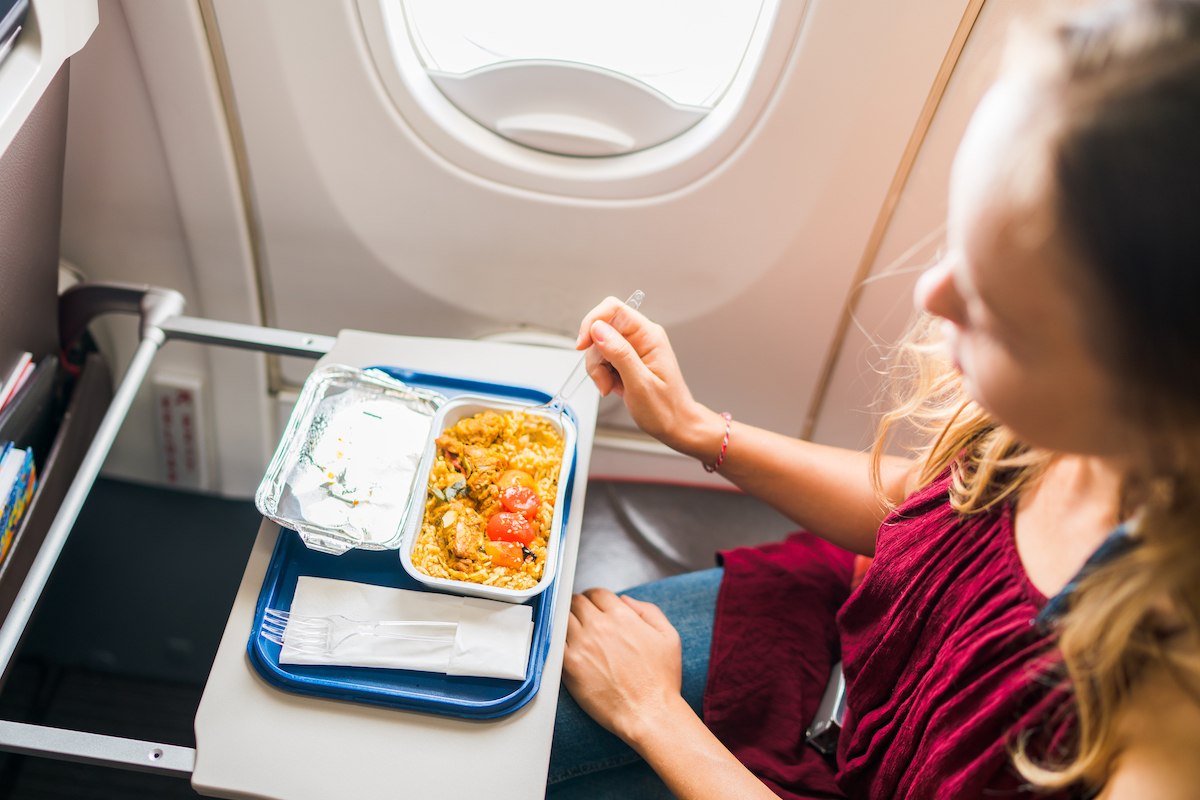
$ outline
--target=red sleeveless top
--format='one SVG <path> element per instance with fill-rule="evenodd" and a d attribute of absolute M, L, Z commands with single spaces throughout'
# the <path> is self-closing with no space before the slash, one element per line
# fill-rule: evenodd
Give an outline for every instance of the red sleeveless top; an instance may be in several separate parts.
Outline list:
<path fill-rule="evenodd" d="M 1055 649 L 1032 621 L 1047 600 L 1030 584 L 1016 551 L 1010 508 L 961 518 L 948 504 L 946 477 L 910 497 L 880 528 L 875 558 L 860 587 L 849 594 L 853 556 L 809 534 L 794 534 L 787 542 L 722 553 L 725 574 L 719 596 L 704 710 L 705 722 L 742 762 L 780 796 L 790 798 L 990 798 L 1048 796 L 1030 790 L 1013 767 L 1008 748 L 1020 731 L 1033 736 L 1033 753 L 1062 755 L 1071 742 L 1073 714 L 1069 693 L 1054 679 Z M 804 742 L 804 732 L 816 711 L 833 665 L 840 657 L 844 663 L 849 711 L 839 742 L 836 768 Z"/>

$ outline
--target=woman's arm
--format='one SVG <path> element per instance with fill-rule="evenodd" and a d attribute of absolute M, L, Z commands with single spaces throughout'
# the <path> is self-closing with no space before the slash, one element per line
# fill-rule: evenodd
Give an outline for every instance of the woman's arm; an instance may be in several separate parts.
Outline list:
<path fill-rule="evenodd" d="M 740 763 L 705 726 L 680 695 L 682 672 L 679 636 L 657 606 L 599 589 L 573 597 L 564 656 L 564 684 L 583 709 L 603 726 L 630 744 L 655 770 L 679 800 L 703 800 L 709 798 L 775 798 L 774 794 Z"/>
<path fill-rule="evenodd" d="M 867 454 L 806 442 L 734 421 L 720 474 L 814 533 L 847 550 L 866 555 L 873 554 L 877 529 L 888 511 L 876 495 L 870 479 L 870 459 Z M 710 464 L 718 459 L 725 431 L 724 418 L 692 399 L 663 328 L 609 297 L 584 318 L 576 347 L 583 349 L 593 344 L 612 369 L 591 354 L 588 371 L 603 395 L 613 391 L 622 396 L 634 420 L 643 430 L 678 451 Z M 914 463 L 904 458 L 886 457 L 881 468 L 884 492 L 893 503 L 901 502 L 910 490 Z"/>
<path fill-rule="evenodd" d="M 766 502 L 791 519 L 834 544 L 852 552 L 870 556 L 874 554 L 877 532 L 888 510 L 880 501 L 870 481 L 870 458 L 868 454 L 804 441 L 736 422 L 732 423 L 728 447 L 719 473 L 750 494 Z M 881 466 L 884 491 L 895 504 L 907 496 L 912 464 L 908 459 L 886 456 Z M 713 414 L 720 426 L 715 446 L 706 449 L 712 455 L 706 459 L 701 448 L 692 454 L 710 464 L 714 462 L 724 434 L 724 419 L 700 405 L 700 414 Z M 714 425 L 706 425 L 710 438 Z"/>

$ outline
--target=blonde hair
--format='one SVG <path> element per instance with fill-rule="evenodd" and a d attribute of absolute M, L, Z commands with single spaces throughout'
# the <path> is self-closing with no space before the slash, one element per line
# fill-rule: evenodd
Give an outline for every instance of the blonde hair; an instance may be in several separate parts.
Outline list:
<path fill-rule="evenodd" d="M 1183 634 L 1200 640 L 1200 448 L 1171 475 L 1150 480 L 1141 514 L 1137 548 L 1088 574 L 1080 583 L 1056 633 L 1061 665 L 1074 695 L 1078 716 L 1078 749 L 1067 762 L 1040 764 L 1025 751 L 1029 731 L 1019 731 L 1012 752 L 1019 771 L 1034 784 L 1051 789 L 1083 780 L 1097 785 L 1106 780 L 1119 747 L 1116 720 L 1127 701 L 1133 684 L 1149 665 L 1162 665 L 1199 704 L 1200 697 L 1187 674 L 1190 668 L 1169 643 Z M 881 501 L 888 502 L 882 488 L 881 462 L 899 425 L 912 426 L 925 442 L 913 448 L 919 464 L 918 486 L 925 487 L 949 469 L 949 503 L 962 516 L 983 513 L 1006 501 L 1013 502 L 1041 476 L 1055 454 L 1029 446 L 967 395 L 960 375 L 945 355 L 931 317 L 921 317 L 897 349 L 890 368 L 893 408 L 883 415 L 872 451 L 872 475 Z"/>
<path fill-rule="evenodd" d="M 922 443 L 912 448 L 919 459 L 918 485 L 923 488 L 949 468 L 951 472 L 950 505 L 963 515 L 985 511 L 1013 497 L 1038 477 L 1049 461 L 1049 454 L 1032 450 L 1007 428 L 998 422 L 966 393 L 961 376 L 949 360 L 939 338 L 935 319 L 923 314 L 896 349 L 888 370 L 892 394 L 889 411 L 882 415 L 872 451 L 872 479 L 877 493 L 883 502 L 889 502 L 882 488 L 881 463 L 897 426 L 908 425 Z"/>
<path fill-rule="evenodd" d="M 1057 64 L 1046 77 L 1060 100 L 1063 117 L 1051 145 L 1058 225 L 1089 271 L 1080 285 L 1088 299 L 1100 299 L 1089 333 L 1092 349 L 1124 389 L 1125 411 L 1147 432 L 1144 453 L 1126 479 L 1122 504 L 1127 514 L 1131 497 L 1141 509 L 1135 547 L 1090 572 L 1080 582 L 1056 631 L 1061 677 L 1072 691 L 1077 714 L 1078 747 L 1065 760 L 1041 764 L 1025 750 L 1030 731 L 1018 731 L 1011 746 L 1016 766 L 1028 780 L 1046 789 L 1082 781 L 1099 786 L 1109 777 L 1120 746 L 1117 722 L 1138 680 L 1152 667 L 1161 667 L 1198 704 L 1197 677 L 1184 662 L 1179 643 L 1200 644 L 1200 342 L 1194 306 L 1200 302 L 1200 234 L 1195 233 L 1200 181 L 1200 2 L 1192 0 L 1109 3 L 1056 25 L 1041 37 Z M 891 373 L 896 407 L 883 417 L 873 450 L 874 481 L 880 490 L 879 463 L 901 423 L 911 426 L 922 439 L 916 449 L 922 486 L 950 469 L 950 504 L 963 515 L 980 513 L 1018 497 L 1042 475 L 1054 454 L 1032 448 L 967 396 L 959 373 L 944 355 L 931 319 L 922 319 L 897 349 Z"/>

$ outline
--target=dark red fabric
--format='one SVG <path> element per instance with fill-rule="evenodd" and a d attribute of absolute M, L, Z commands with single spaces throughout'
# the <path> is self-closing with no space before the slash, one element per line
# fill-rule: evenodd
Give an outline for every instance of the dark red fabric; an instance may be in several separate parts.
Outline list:
<path fill-rule="evenodd" d="M 800 743 L 826 685 L 829 664 L 842 657 L 848 686 L 849 713 L 839 742 L 837 788 L 854 799 L 1033 797 L 1012 766 L 1008 748 L 1016 731 L 1029 731 L 1038 746 L 1048 741 L 1056 752 L 1070 745 L 1073 719 L 1068 693 L 1051 677 L 1055 649 L 1031 623 L 1046 599 L 1030 584 L 1017 555 L 1009 509 L 962 518 L 949 507 L 945 479 L 912 496 L 880 529 L 875 558 L 863 581 L 837 613 L 836 608 L 850 580 L 851 556 L 807 537 L 757 550 L 737 550 L 724 554 L 726 571 L 718 603 L 704 718 L 716 735 L 780 796 L 794 798 L 836 797 L 831 767 L 822 772 L 820 756 Z M 760 670 L 772 676 L 747 692 L 736 680 Z"/>
<path fill-rule="evenodd" d="M 833 666 L 840 657 L 835 615 L 848 596 L 853 567 L 853 555 L 805 532 L 791 535 L 786 542 L 755 548 L 742 548 L 721 554 L 725 571 L 718 599 L 704 707 L 704 722 L 735 756 L 779 796 L 787 798 L 842 798 L 834 780 L 834 771 L 827 761 L 804 742 L 804 732 L 816 712 Z"/>

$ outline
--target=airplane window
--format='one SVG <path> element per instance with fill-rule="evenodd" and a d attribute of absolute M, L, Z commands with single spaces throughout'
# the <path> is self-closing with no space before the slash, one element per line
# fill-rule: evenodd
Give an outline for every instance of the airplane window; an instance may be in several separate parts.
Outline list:
<path fill-rule="evenodd" d="M 763 0 L 414 0 L 403 0 L 404 16 L 414 48 L 431 80 L 453 104 L 478 123 L 509 139 L 534 148 L 564 155 L 608 156 L 637 151 L 667 141 L 694 126 L 721 100 L 740 68 L 763 10 Z"/>

